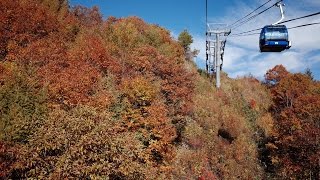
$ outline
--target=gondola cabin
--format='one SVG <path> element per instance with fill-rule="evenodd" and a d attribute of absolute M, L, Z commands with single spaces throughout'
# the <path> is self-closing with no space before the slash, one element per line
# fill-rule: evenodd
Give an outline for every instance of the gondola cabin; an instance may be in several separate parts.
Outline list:
<path fill-rule="evenodd" d="M 260 50 L 262 52 L 280 52 L 291 47 L 291 44 L 289 40 L 288 33 L 287 29 L 285 25 L 268 25 L 261 29 L 259 44 Z"/>

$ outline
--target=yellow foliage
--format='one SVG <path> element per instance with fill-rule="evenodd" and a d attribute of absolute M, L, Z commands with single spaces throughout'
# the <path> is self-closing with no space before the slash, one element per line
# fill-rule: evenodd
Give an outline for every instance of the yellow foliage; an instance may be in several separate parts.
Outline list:
<path fill-rule="evenodd" d="M 277 136 L 277 134 L 274 127 L 274 121 L 270 113 L 267 113 L 262 116 L 263 117 L 258 118 L 257 123 L 257 124 L 264 132 L 267 137 L 276 136 Z"/>
<path fill-rule="evenodd" d="M 152 101 L 156 98 L 156 96 L 159 91 L 155 85 L 149 80 L 144 78 L 145 77 L 138 77 L 131 79 L 131 78 L 124 81 L 122 85 L 122 88 L 124 93 L 128 98 L 130 103 L 135 105 L 136 104 L 140 106 L 143 106 L 150 105 Z"/>

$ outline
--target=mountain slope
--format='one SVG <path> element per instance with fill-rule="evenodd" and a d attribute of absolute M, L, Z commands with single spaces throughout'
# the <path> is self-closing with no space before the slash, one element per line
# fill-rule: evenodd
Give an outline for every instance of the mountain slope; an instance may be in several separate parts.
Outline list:
<path fill-rule="evenodd" d="M 0 131 L 0 177 L 4 179 L 62 179 L 66 178 L 87 179 L 226 179 L 303 178 L 310 177 L 317 179 L 319 152 L 318 139 L 320 132 L 319 128 L 320 90 L 319 82 L 314 80 L 310 74 L 294 74 L 287 72 L 283 66 L 277 66 L 266 73 L 266 82 L 262 83 L 250 76 L 231 80 L 226 74 L 222 74 L 222 88 L 218 90 L 213 85 L 213 80 L 186 58 L 183 47 L 171 37 L 169 31 L 157 25 L 148 24 L 138 17 L 118 18 L 110 17 L 104 21 L 97 7 L 89 8 L 79 6 L 69 9 L 66 0 L 49 0 L 2 0 L 0 4 Z"/>

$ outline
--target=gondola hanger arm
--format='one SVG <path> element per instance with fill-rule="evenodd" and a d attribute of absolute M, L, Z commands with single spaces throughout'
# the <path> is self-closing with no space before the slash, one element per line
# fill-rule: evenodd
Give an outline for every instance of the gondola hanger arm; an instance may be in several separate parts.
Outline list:
<path fill-rule="evenodd" d="M 284 13 L 283 6 L 286 5 L 281 2 L 277 3 L 276 6 L 280 8 L 281 18 L 280 20 L 275 23 L 271 24 L 273 25 L 276 25 L 280 23 L 284 18 Z"/>

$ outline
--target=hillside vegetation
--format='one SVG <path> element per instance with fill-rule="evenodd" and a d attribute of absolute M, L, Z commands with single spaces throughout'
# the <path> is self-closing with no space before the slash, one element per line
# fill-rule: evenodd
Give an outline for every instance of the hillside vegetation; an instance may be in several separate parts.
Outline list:
<path fill-rule="evenodd" d="M 268 71 L 264 84 L 250 76 L 231 80 L 225 73 L 222 78 L 222 88 L 218 90 L 213 87 L 213 80 L 195 66 L 193 62 L 186 60 L 186 48 L 172 38 L 169 31 L 157 25 L 147 24 L 138 17 L 118 18 L 110 17 L 104 21 L 97 7 L 89 8 L 78 6 L 70 9 L 67 0 L 1 0 L 0 5 L 0 179 L 185 179 L 294 179 L 319 179 L 320 89 L 320 82 L 313 80 L 311 73 L 301 74 L 292 74 L 280 65 Z"/>

